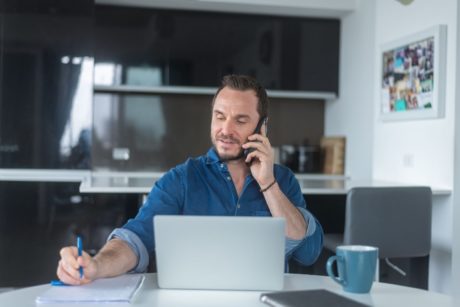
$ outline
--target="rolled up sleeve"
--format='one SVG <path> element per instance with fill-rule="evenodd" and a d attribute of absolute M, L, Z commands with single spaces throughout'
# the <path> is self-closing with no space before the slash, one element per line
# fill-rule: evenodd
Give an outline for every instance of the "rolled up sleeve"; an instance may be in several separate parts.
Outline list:
<path fill-rule="evenodd" d="M 295 260 L 303 265 L 312 265 L 316 261 L 320 254 L 322 249 L 323 243 L 323 232 L 322 228 L 320 224 L 313 215 L 304 208 L 298 207 L 299 211 L 301 212 L 304 217 L 306 222 L 308 222 L 308 226 L 307 231 L 303 239 L 299 240 L 286 239 L 286 245 L 285 252 L 287 259 L 291 258 Z"/>
<path fill-rule="evenodd" d="M 114 238 L 118 238 L 128 244 L 128 245 L 137 257 L 137 263 L 135 267 L 129 273 L 139 273 L 146 272 L 149 262 L 149 255 L 147 250 L 141 239 L 133 232 L 131 230 L 123 228 L 117 228 L 108 236 L 108 241 Z"/>

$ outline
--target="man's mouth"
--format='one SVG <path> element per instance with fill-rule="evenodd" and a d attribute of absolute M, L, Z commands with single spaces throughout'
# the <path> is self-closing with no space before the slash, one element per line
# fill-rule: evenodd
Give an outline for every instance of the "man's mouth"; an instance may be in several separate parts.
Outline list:
<path fill-rule="evenodd" d="M 236 142 L 228 140 L 219 139 L 218 141 L 219 141 L 225 144 L 236 144 Z"/>
<path fill-rule="evenodd" d="M 234 144 L 238 145 L 240 144 L 238 140 L 231 138 L 227 138 L 219 137 L 221 138 L 217 138 L 217 141 L 223 143 L 227 145 L 232 145 Z"/>

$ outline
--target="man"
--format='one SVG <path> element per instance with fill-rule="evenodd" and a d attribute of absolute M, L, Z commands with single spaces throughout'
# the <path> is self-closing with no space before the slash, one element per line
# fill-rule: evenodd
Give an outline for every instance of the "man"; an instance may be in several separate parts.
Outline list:
<path fill-rule="evenodd" d="M 284 217 L 286 221 L 286 259 L 293 257 L 304 265 L 310 265 L 316 260 L 322 248 L 323 234 L 320 224 L 316 220 L 307 210 L 299 185 L 292 172 L 285 167 L 274 164 L 274 157 L 269 140 L 266 136 L 266 127 L 262 126 L 261 134 L 253 133 L 258 123 L 268 116 L 268 98 L 265 90 L 252 77 L 231 75 L 225 77 L 213 100 L 211 131 L 211 138 L 213 146 L 206 155 L 191 159 L 167 172 L 155 185 L 135 218 L 130 220 L 121 228 L 113 231 L 104 247 L 92 258 L 86 253 L 78 257 L 77 247 L 64 247 L 60 253 L 61 257 L 57 270 L 57 275 L 63 282 L 71 284 L 84 284 L 98 278 L 116 276 L 130 271 L 137 272 L 144 272 L 148 265 L 149 255 L 154 255 L 154 247 L 152 217 L 158 214 L 212 215 L 265 216 Z M 84 276 L 80 280 L 79 266 L 84 268 Z M 244 150 L 249 148 L 255 149 L 245 157 Z"/>

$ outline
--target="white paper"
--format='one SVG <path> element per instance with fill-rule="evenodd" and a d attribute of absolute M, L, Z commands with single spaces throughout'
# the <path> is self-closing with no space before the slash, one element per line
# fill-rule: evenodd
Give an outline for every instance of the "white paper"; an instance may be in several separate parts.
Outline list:
<path fill-rule="evenodd" d="M 113 302 L 116 303 L 130 303 L 136 292 L 140 287 L 144 279 L 144 275 L 140 274 L 127 274 L 113 278 L 99 279 L 92 282 L 92 283 L 80 286 L 52 286 L 36 298 L 36 303 L 103 303 Z"/>

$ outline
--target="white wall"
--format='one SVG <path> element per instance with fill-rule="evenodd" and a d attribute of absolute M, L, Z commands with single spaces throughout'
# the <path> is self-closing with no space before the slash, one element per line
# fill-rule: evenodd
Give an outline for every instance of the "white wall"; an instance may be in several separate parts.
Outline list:
<path fill-rule="evenodd" d="M 408 6 L 404 6 L 394 1 L 376 1 L 376 44 L 378 48 L 385 43 L 426 29 L 433 25 L 442 24 L 447 25 L 447 62 L 445 96 L 445 117 L 440 119 L 419 120 L 395 122 L 383 122 L 378 119 L 380 94 L 379 83 L 375 82 L 374 101 L 374 138 L 373 179 L 397 181 L 449 188 L 453 188 L 455 101 L 455 85 L 457 14 L 457 0 L 444 0 L 440 1 L 424 0 L 417 0 Z M 430 275 L 429 288 L 432 290 L 450 293 L 450 288 L 452 229 L 452 197 L 434 197 L 433 204 L 432 244 L 433 248 L 430 259 Z M 376 70 L 374 80 L 378 80 L 379 76 L 380 58 L 377 52 L 375 60 Z M 404 163 L 405 159 L 409 159 L 412 163 Z"/>
<path fill-rule="evenodd" d="M 393 180 L 397 178 L 403 181 L 423 183 L 446 187 L 452 187 L 453 177 L 453 151 L 455 96 L 456 16 L 456 0 L 444 0 L 440 1 L 424 0 L 416 0 L 409 6 L 404 6 L 394 1 L 377 1 L 376 32 L 376 41 L 378 49 L 382 44 L 420 31 L 437 24 L 446 24 L 448 28 L 447 49 L 446 115 L 443 119 L 420 120 L 397 122 L 381 122 L 378 118 L 378 106 L 380 95 L 378 84 L 376 83 L 374 100 L 376 104 L 375 114 L 374 169 L 374 178 Z M 403 166 L 404 155 L 412 155 L 412 167 Z M 376 57 L 376 66 L 378 69 L 380 62 L 379 57 Z M 377 68 L 375 78 L 379 77 L 380 72 Z"/>
<path fill-rule="evenodd" d="M 452 275 L 453 278 L 452 283 L 452 289 L 457 289 L 457 291 L 452 291 L 457 298 L 460 298 L 460 279 L 460 223 L 458 222 L 460 219 L 460 164 L 460 134 L 458 131 L 460 131 L 460 109 L 458 106 L 455 111 L 455 131 L 457 131 L 455 135 L 454 166 L 454 183 L 453 188 L 454 190 L 452 202 L 453 206 L 453 214 L 452 218 L 453 224 L 453 230 Z M 460 59 L 460 3 L 457 6 L 457 39 L 456 58 Z M 455 101 L 460 101 L 460 61 L 459 59 L 456 64 L 456 92 Z"/>
<path fill-rule="evenodd" d="M 342 18 L 342 32 L 340 72 L 340 97 L 338 101 L 327 103 L 325 134 L 345 134 L 347 138 L 347 172 L 353 179 L 368 178 L 428 185 L 452 189 L 454 184 L 454 153 L 455 93 L 456 84 L 455 80 L 457 44 L 457 0 L 415 0 L 409 7 L 392 0 L 359 0 L 356 11 Z M 380 87 L 380 49 L 382 44 L 422 31 L 436 24 L 447 24 L 447 64 L 445 98 L 445 118 L 436 119 L 390 122 L 383 122 L 379 119 Z M 433 200 L 433 217 L 432 238 L 433 248 L 430 258 L 430 272 L 429 289 L 451 294 L 452 282 L 452 231 L 453 195 L 447 196 L 435 196 Z M 460 262 L 456 272 L 460 275 Z M 460 169 L 456 173 L 460 178 Z M 460 208 L 457 213 L 460 219 Z"/>
<path fill-rule="evenodd" d="M 375 49 L 374 45 L 375 4 L 374 0 L 359 0 L 356 11 L 342 18 L 341 32 L 339 83 L 339 100 L 327 102 L 325 113 L 325 135 L 345 135 L 347 139 L 346 152 L 346 173 L 354 179 L 370 179 L 372 174 L 373 111 L 374 86 L 373 85 Z"/>

